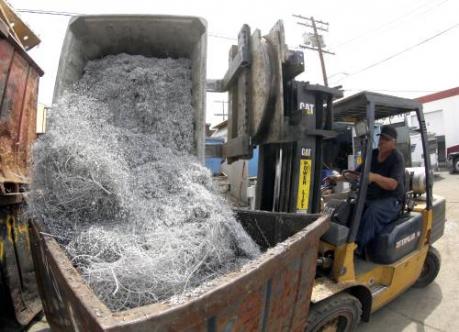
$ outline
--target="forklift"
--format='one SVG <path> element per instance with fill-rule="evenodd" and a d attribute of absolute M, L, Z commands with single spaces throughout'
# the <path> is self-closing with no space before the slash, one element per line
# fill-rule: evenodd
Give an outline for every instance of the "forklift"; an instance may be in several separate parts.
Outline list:
<path fill-rule="evenodd" d="M 230 163 L 240 159 L 251 159 L 255 147 L 259 148 L 258 173 L 256 195 L 256 210 L 310 214 L 326 213 L 331 217 L 328 231 L 322 236 L 317 257 L 316 275 L 311 296 L 311 304 L 306 331 L 352 331 L 362 321 L 369 321 L 371 313 L 385 305 L 411 287 L 425 287 L 434 280 L 440 270 L 440 255 L 431 245 L 444 233 L 445 213 L 445 199 L 434 196 L 432 191 L 433 177 L 428 153 L 424 153 L 424 192 L 412 191 L 413 173 L 406 173 L 406 194 L 399 216 L 367 246 L 368 257 L 364 258 L 356 255 L 356 238 L 364 208 L 373 148 L 375 121 L 405 114 L 416 114 L 424 152 L 428 150 L 426 126 L 421 104 L 413 100 L 369 92 L 364 92 L 342 99 L 342 90 L 295 80 L 296 76 L 305 70 L 303 52 L 289 50 L 286 45 L 283 24 L 279 20 L 267 35 L 262 36 L 259 30 L 251 31 L 250 26 L 244 25 L 238 36 L 238 45 L 233 45 L 229 53 L 229 67 L 223 79 L 208 81 L 208 91 L 229 93 L 229 111 L 227 143 L 223 147 L 223 154 Z M 335 128 L 338 123 L 346 123 L 352 126 L 362 159 L 361 173 L 343 169 L 342 175 L 350 182 L 349 191 L 323 194 L 321 190 L 324 150 L 337 148 L 337 144 L 329 144 L 337 135 Z"/>

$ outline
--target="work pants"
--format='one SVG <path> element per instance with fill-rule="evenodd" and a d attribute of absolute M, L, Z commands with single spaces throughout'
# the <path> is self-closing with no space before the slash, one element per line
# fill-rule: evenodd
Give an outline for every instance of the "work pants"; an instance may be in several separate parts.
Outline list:
<path fill-rule="evenodd" d="M 356 241 L 358 245 L 358 251 L 361 253 L 364 248 L 374 237 L 384 229 L 384 227 L 394 221 L 400 213 L 400 202 L 395 198 L 392 197 L 388 198 L 372 200 L 368 200 L 365 205 L 365 209 L 362 216 Z"/>

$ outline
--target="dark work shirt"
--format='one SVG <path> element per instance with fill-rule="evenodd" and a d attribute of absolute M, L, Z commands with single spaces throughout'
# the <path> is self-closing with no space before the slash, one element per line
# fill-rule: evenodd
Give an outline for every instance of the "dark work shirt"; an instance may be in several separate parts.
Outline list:
<path fill-rule="evenodd" d="M 401 153 L 396 149 L 382 162 L 378 162 L 378 149 L 374 149 L 372 155 L 371 172 L 387 177 L 395 179 L 398 183 L 398 185 L 396 189 L 392 191 L 383 189 L 375 183 L 368 184 L 367 195 L 367 200 L 381 199 L 386 198 L 393 197 L 402 202 L 404 194 L 405 170 L 404 159 Z M 357 171 L 361 171 L 359 166 Z"/>

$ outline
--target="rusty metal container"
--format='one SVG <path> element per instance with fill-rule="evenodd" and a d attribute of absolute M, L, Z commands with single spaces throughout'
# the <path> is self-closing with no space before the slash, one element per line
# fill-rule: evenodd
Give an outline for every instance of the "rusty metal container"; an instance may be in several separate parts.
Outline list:
<path fill-rule="evenodd" d="M 31 153 L 31 146 L 36 137 L 36 115 L 39 77 L 44 73 L 29 56 L 24 49 L 10 33 L 4 22 L 0 20 L 0 94 L 1 98 L 0 107 L 0 320 L 7 320 L 13 324 L 26 325 L 41 309 L 30 250 L 30 243 L 28 234 L 27 221 L 22 219 L 20 212 L 24 203 L 23 195 L 27 188 Z"/>
<path fill-rule="evenodd" d="M 320 237 L 328 227 L 328 217 L 324 216 L 261 212 L 262 211 L 237 211 L 238 220 L 264 251 L 262 255 L 249 263 L 240 270 L 217 278 L 204 293 L 181 304 L 158 303 L 115 313 L 111 312 L 94 294 L 71 263 L 62 249 L 54 239 L 41 232 L 41 226 L 32 221 L 30 229 L 34 259 L 40 291 L 46 316 L 53 331 L 242 331 L 304 331 L 310 304 L 310 297 L 315 274 L 317 253 Z"/>
<path fill-rule="evenodd" d="M 148 15 L 89 15 L 75 17 L 70 20 L 61 52 L 59 67 L 56 79 L 53 102 L 56 102 L 65 90 L 81 77 L 84 67 L 88 61 L 109 55 L 123 53 L 161 58 L 170 57 L 174 58 L 185 57 L 191 60 L 192 97 L 191 104 L 194 111 L 195 153 L 202 162 L 204 162 L 206 70 L 207 34 L 207 23 L 199 17 Z"/>

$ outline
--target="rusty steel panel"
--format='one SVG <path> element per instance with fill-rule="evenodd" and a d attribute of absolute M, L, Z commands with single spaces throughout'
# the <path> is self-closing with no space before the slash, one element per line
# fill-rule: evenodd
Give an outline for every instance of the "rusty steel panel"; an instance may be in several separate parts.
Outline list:
<path fill-rule="evenodd" d="M 303 331 L 306 325 L 307 319 L 307 314 L 309 311 L 311 295 L 314 282 L 314 277 L 308 278 L 303 277 L 304 275 L 308 276 L 312 275 L 315 276 L 316 267 L 315 264 L 303 264 L 301 267 L 301 277 L 299 281 L 298 291 L 295 306 L 293 310 L 291 329 L 293 331 Z M 309 262 L 316 261 L 317 257 L 317 252 L 310 250 L 304 253 L 303 261 L 304 263 Z M 315 239 L 311 239 L 311 248 L 317 249 L 319 245 L 319 238 Z"/>
<path fill-rule="evenodd" d="M 17 322 L 21 325 L 27 325 L 42 309 L 35 278 L 32 258 L 30 250 L 31 249 L 27 223 L 27 221 L 21 218 L 21 214 L 22 204 L 5 206 L 0 207 L 0 269 L 3 285 L 9 291 L 5 298 L 1 299 L 2 305 L 8 307 Z"/>
<path fill-rule="evenodd" d="M 30 160 L 30 155 L 31 145 L 36 137 L 35 131 L 36 125 L 36 114 L 38 90 L 38 82 L 40 74 L 34 66 L 17 50 L 10 44 L 8 40 L 0 39 L 0 96 L 1 100 L 0 109 L 0 183 L 13 183 L 20 184 L 29 182 L 28 177 L 28 167 Z"/>
<path fill-rule="evenodd" d="M 0 299 L 1 314 L 2 318 L 23 326 L 27 325 L 42 309 L 35 278 L 34 269 L 30 248 L 27 223 L 21 217 L 21 210 L 24 203 L 23 192 L 27 187 L 29 171 L 31 146 L 36 136 L 36 114 L 39 76 L 43 73 L 20 46 L 16 44 L 9 38 L 0 38 L 0 280 L 0 291 L 2 295 Z"/>
<path fill-rule="evenodd" d="M 53 331 L 191 331 L 303 331 L 305 327 L 316 266 L 316 260 L 320 236 L 328 229 L 328 217 L 320 216 L 314 221 L 275 247 L 268 250 L 239 271 L 231 273 L 217 279 L 205 293 L 182 304 L 174 304 L 157 303 L 113 314 L 95 295 L 81 277 L 57 242 L 43 231 L 41 225 L 32 220 L 30 230 L 34 260 L 40 292 L 48 321 Z"/>

